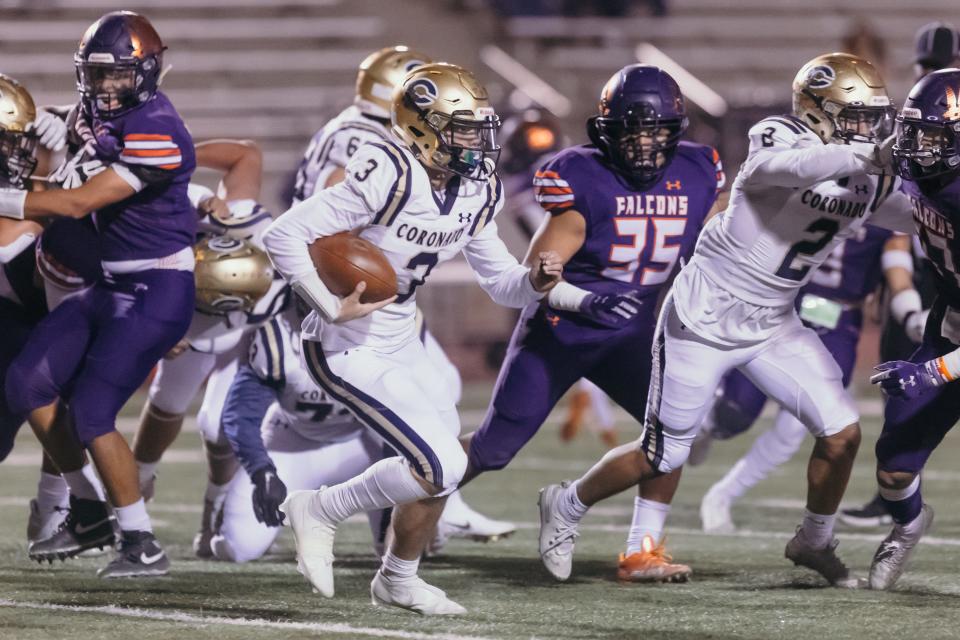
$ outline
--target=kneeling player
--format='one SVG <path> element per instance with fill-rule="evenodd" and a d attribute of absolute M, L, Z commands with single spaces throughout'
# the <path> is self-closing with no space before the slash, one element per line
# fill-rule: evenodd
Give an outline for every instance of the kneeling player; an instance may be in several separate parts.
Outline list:
<path fill-rule="evenodd" d="M 344 481 L 360 473 L 382 457 L 383 442 L 359 423 L 346 406 L 331 398 L 315 384 L 300 362 L 300 316 L 289 310 L 258 329 L 251 344 L 248 362 L 240 367 L 227 394 L 221 417 L 224 433 L 246 473 L 238 473 L 230 483 L 222 511 L 222 523 L 210 542 L 214 558 L 243 562 L 262 557 L 279 533 L 283 515 L 279 509 L 289 490 L 315 490 Z M 368 512 L 375 541 L 380 537 L 383 511 Z"/>
<path fill-rule="evenodd" d="M 914 218 L 924 252 L 935 268 L 937 295 L 927 322 L 923 343 L 908 361 L 892 361 L 880 365 L 872 381 L 880 384 L 888 395 L 882 432 L 876 445 L 878 490 L 895 523 L 892 531 L 878 548 L 871 566 L 869 580 L 872 589 L 888 589 L 895 584 L 919 540 L 932 523 L 934 511 L 922 501 L 919 475 L 931 453 L 960 418 L 960 392 L 946 385 L 960 376 L 960 265 L 955 261 L 960 248 L 960 99 L 960 69 L 946 69 L 929 74 L 914 86 L 898 118 L 897 145 L 894 150 L 897 169 L 913 205 Z"/>
<path fill-rule="evenodd" d="M 588 120 L 588 131 L 594 144 L 567 148 L 546 164 L 534 177 L 538 200 L 550 215 L 532 241 L 530 255 L 553 249 L 565 262 L 565 281 L 550 291 L 546 305 L 535 303 L 527 306 L 516 327 L 486 419 L 469 440 L 470 476 L 506 466 L 537 431 L 562 395 L 582 377 L 596 384 L 641 423 L 644 419 L 658 298 L 680 258 L 690 254 L 724 179 L 717 153 L 709 147 L 680 141 L 687 125 L 685 105 L 677 83 L 659 67 L 633 64 L 616 73 L 602 90 L 599 115 Z M 630 535 L 627 554 L 632 563 L 654 563 L 661 572 L 683 573 L 689 570 L 678 565 L 668 567 L 659 553 L 644 553 L 643 540 Z"/>

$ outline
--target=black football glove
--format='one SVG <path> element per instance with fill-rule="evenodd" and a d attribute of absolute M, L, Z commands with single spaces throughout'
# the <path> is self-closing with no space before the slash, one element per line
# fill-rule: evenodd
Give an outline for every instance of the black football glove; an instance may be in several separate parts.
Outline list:
<path fill-rule="evenodd" d="M 254 486 L 252 501 L 255 516 L 257 521 L 265 524 L 270 527 L 278 527 L 282 525 L 285 515 L 278 509 L 287 496 L 287 489 L 284 483 L 277 475 L 274 467 L 270 466 L 259 469 L 253 474 L 252 479 Z"/>
<path fill-rule="evenodd" d="M 612 329 L 619 329 L 629 324 L 640 311 L 643 303 L 630 294 L 623 295 L 619 294 L 600 295 L 591 293 L 585 297 L 580 306 L 580 312 L 592 321 L 600 326 Z"/>

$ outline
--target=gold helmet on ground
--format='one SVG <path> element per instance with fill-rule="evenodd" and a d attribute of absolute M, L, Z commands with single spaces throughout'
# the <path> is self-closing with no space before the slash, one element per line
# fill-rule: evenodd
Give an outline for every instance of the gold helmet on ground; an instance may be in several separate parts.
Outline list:
<path fill-rule="evenodd" d="M 8 181 L 13 187 L 22 188 L 36 167 L 35 153 L 38 137 L 28 129 L 36 117 L 36 107 L 30 94 L 20 83 L 6 75 L 0 74 L 0 176 Z"/>
<path fill-rule="evenodd" d="M 265 252 L 246 241 L 224 236 L 210 236 L 197 243 L 194 248 L 195 258 L 196 308 L 200 311 L 212 314 L 224 314 L 231 311 L 250 311 L 254 306 L 269 290 L 273 280 L 274 270 Z"/>
<path fill-rule="evenodd" d="M 428 56 L 402 45 L 382 49 L 369 55 L 360 65 L 356 85 L 356 94 L 354 102 L 364 113 L 380 118 L 389 119 L 392 96 L 394 87 L 401 82 L 407 73 L 418 67 L 433 62 Z"/>
<path fill-rule="evenodd" d="M 402 140 L 428 169 L 456 174 L 469 179 L 485 180 L 495 171 L 500 149 L 496 142 L 496 133 L 500 123 L 489 101 L 487 92 L 471 72 L 459 66 L 446 63 L 433 63 L 413 70 L 396 87 L 393 95 L 391 116 L 394 134 Z"/>
<path fill-rule="evenodd" d="M 883 80 L 873 65 L 864 59 L 846 53 L 832 53 L 816 57 L 801 68 L 793 82 L 793 112 L 825 142 L 870 142 L 886 138 L 892 131 L 895 110 Z"/>

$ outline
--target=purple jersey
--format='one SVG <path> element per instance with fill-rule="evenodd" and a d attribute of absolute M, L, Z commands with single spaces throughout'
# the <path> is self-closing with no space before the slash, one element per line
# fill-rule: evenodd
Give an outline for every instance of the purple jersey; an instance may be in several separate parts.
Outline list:
<path fill-rule="evenodd" d="M 187 196 L 187 188 L 195 166 L 195 154 L 192 139 L 179 115 L 164 94 L 158 92 L 154 98 L 140 107 L 102 124 L 97 132 L 97 157 L 140 188 L 132 197 L 103 208 L 94 214 L 100 237 L 101 256 L 104 261 L 136 260 L 165 257 L 193 244 L 197 226 L 196 213 Z"/>
<path fill-rule="evenodd" d="M 882 276 L 881 259 L 886 241 L 893 235 L 891 231 L 868 225 L 861 228 L 833 251 L 814 273 L 809 283 L 802 289 L 802 293 L 811 293 L 828 299 L 849 303 L 859 303 L 877 287 Z"/>
<path fill-rule="evenodd" d="M 638 297 L 655 300 L 663 284 L 667 282 L 678 260 L 692 254 L 696 239 L 724 181 L 718 154 L 711 147 L 682 141 L 674 158 L 661 180 L 646 191 L 633 190 L 607 163 L 600 152 L 592 145 L 575 146 L 560 152 L 535 175 L 534 182 L 538 202 L 552 215 L 561 215 L 569 210 L 577 210 L 586 220 L 586 237 L 583 245 L 565 266 L 564 277 L 568 282 L 595 293 L 635 293 Z"/>
<path fill-rule="evenodd" d="M 923 250 L 927 258 L 935 268 L 938 294 L 946 299 L 952 307 L 960 309 L 960 238 L 957 234 L 957 229 L 960 224 L 960 180 L 955 180 L 932 196 L 922 192 L 915 182 L 904 181 L 903 190 L 909 196 L 913 206 L 913 215 Z"/>

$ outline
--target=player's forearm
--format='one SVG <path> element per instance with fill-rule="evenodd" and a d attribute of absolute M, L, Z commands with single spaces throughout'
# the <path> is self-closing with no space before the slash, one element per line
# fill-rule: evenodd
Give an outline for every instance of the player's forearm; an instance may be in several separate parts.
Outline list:
<path fill-rule="evenodd" d="M 261 436 L 261 426 L 263 418 L 272 403 L 276 398 L 276 391 L 263 381 L 249 367 L 241 367 L 229 389 L 223 410 L 221 419 L 225 436 L 238 459 L 249 475 L 264 467 L 273 465 Z"/>
<path fill-rule="evenodd" d="M 825 181 L 865 172 L 863 156 L 872 153 L 873 145 L 854 143 L 849 145 L 832 144 L 795 149 L 766 150 L 757 152 L 748 160 L 747 167 L 748 173 L 747 180 L 748 184 L 788 187 L 802 187 Z"/>
<path fill-rule="evenodd" d="M 522 308 L 530 303 L 541 299 L 546 294 L 537 291 L 534 287 L 530 277 L 530 269 L 520 264 L 514 264 L 513 266 L 495 275 L 489 275 L 485 276 L 475 272 L 479 284 L 494 302 L 502 306 L 514 308 Z"/>

